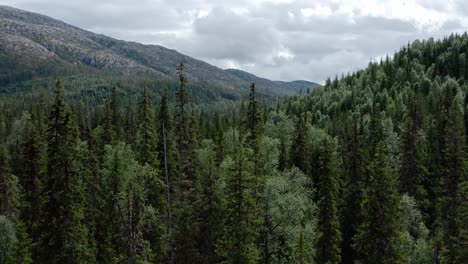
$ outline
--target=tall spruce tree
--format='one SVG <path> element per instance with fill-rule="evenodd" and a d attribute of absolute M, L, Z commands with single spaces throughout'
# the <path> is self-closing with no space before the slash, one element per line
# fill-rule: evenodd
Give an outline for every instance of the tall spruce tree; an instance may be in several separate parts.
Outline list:
<path fill-rule="evenodd" d="M 90 243 L 92 243 L 95 249 L 96 255 L 96 261 L 100 263 L 110 263 L 115 255 L 115 252 L 112 243 L 112 226 L 110 223 L 112 222 L 110 213 L 106 203 L 106 187 L 102 179 L 101 166 L 101 161 L 103 152 L 95 134 L 90 131 L 87 137 L 87 148 L 83 150 L 83 162 L 85 165 L 83 169 L 85 174 L 84 180 L 85 200 L 86 207 L 85 216 L 85 222 L 89 230 Z"/>
<path fill-rule="evenodd" d="M 363 158 L 362 151 L 362 137 L 357 118 L 351 118 L 346 124 L 346 133 L 344 141 L 343 139 L 344 148 L 343 159 L 344 171 L 347 176 L 344 182 L 343 198 L 344 198 L 342 211 L 342 234 L 343 238 L 342 245 L 342 256 L 341 254 L 342 263 L 350 264 L 354 263 L 357 254 L 352 246 L 352 241 L 356 233 L 357 228 L 360 222 L 360 218 L 362 191 Z"/>
<path fill-rule="evenodd" d="M 400 221 L 400 199 L 397 188 L 396 180 L 389 174 L 385 152 L 385 146 L 381 140 L 376 146 L 374 159 L 372 161 L 370 167 L 370 174 L 367 185 L 364 190 L 362 205 L 362 222 L 358 228 L 357 233 L 354 239 L 354 247 L 357 253 L 357 263 L 367 264 L 378 263 L 386 264 L 395 263 L 402 263 L 402 256 L 399 247 L 402 228 Z"/>
<path fill-rule="evenodd" d="M 253 179 L 253 163 L 247 159 L 249 153 L 254 150 L 246 148 L 239 138 L 234 142 L 232 158 L 227 160 L 225 165 L 226 169 L 226 188 L 225 192 L 226 202 L 226 220 L 222 237 L 218 243 L 217 251 L 222 259 L 221 263 L 258 263 L 259 259 L 259 251 L 256 242 L 259 236 L 259 226 L 260 220 L 255 198 L 255 179 Z"/>
<path fill-rule="evenodd" d="M 419 208 L 423 208 L 427 205 L 425 200 L 426 196 L 423 186 L 423 182 L 426 177 L 427 171 L 424 162 L 423 143 L 421 134 L 422 118 L 417 95 L 413 95 L 410 99 L 408 122 L 407 122 L 403 138 L 401 153 L 402 153 L 400 173 L 399 177 L 400 189 L 403 193 L 407 193 L 411 196 L 416 198 L 419 204 Z"/>
<path fill-rule="evenodd" d="M 81 170 L 83 166 L 80 162 L 80 142 L 76 125 L 74 123 L 71 111 L 64 101 L 64 89 L 61 80 L 56 82 L 55 99 L 49 118 L 49 125 L 47 131 L 47 150 L 48 162 L 47 177 L 44 183 L 44 193 L 46 201 L 42 209 L 43 213 L 41 235 L 41 261 L 51 263 L 94 263 L 93 249 L 88 245 L 88 229 L 84 224 L 84 203 L 83 182 Z"/>
<path fill-rule="evenodd" d="M 175 155 L 176 153 L 173 135 L 173 128 L 172 119 L 169 108 L 167 89 L 162 96 L 158 113 L 158 134 L 159 138 L 157 147 L 158 157 L 160 161 L 160 171 L 163 176 L 163 179 L 166 186 L 166 205 L 167 227 L 167 253 L 168 263 L 170 264 L 174 263 L 174 247 L 173 243 L 174 227 L 174 200 L 173 200 L 176 187 L 174 183 L 174 178 L 176 170 L 176 159 Z"/>
<path fill-rule="evenodd" d="M 18 220 L 19 212 L 21 203 L 20 192 L 20 188 L 17 176 L 11 174 L 10 159 L 9 153 L 4 143 L 0 141 L 0 215 L 6 216 L 9 220 L 14 222 Z"/>
<path fill-rule="evenodd" d="M 115 136 L 117 139 L 121 139 L 122 131 L 121 121 L 120 102 L 118 95 L 116 86 L 115 85 L 112 87 L 111 98 L 109 105 L 111 113 L 111 120 L 112 126 L 114 129 Z"/>
<path fill-rule="evenodd" d="M 22 219 L 26 226 L 33 244 L 36 245 L 40 237 L 40 233 L 38 229 L 40 225 L 41 213 L 41 209 L 44 203 L 44 197 L 42 196 L 43 188 L 43 183 L 46 178 L 47 172 L 47 151 L 46 130 L 46 126 L 41 106 L 37 106 L 32 110 L 31 118 L 28 122 L 23 137 L 23 141 L 21 145 L 21 168 L 20 181 L 23 191 L 24 205 L 22 211 Z M 32 255 L 36 258 L 38 254 L 36 247 Z"/>
<path fill-rule="evenodd" d="M 340 255 L 341 236 L 339 218 L 338 212 L 339 186 L 337 170 L 337 161 L 336 144 L 332 138 L 327 137 L 323 140 L 319 156 L 319 178 L 317 193 L 318 191 L 318 205 L 319 209 L 318 218 L 318 224 L 321 233 L 317 243 L 317 263 L 328 263 L 332 264 L 339 263 L 341 259 Z"/>
<path fill-rule="evenodd" d="M 447 121 L 444 133 L 444 140 L 445 144 L 443 150 L 444 172 L 441 182 L 442 183 L 443 195 L 440 203 L 442 222 L 444 230 L 443 261 L 447 263 L 457 263 L 459 250 L 463 245 L 460 244 L 460 231 L 463 225 L 458 221 L 460 211 L 463 205 L 461 200 L 459 186 L 466 180 L 464 151 L 465 145 L 465 136 L 463 124 L 463 110 L 461 106 L 461 99 L 456 95 L 447 113 Z"/>
<path fill-rule="evenodd" d="M 310 167 L 309 162 L 307 158 L 309 156 L 308 151 L 308 145 L 306 141 L 307 129 L 303 114 L 302 114 L 297 117 L 296 121 L 295 132 L 290 152 L 290 164 L 298 168 L 306 174 L 310 173 Z"/>
<path fill-rule="evenodd" d="M 161 216 L 165 214 L 165 204 L 166 202 L 163 182 L 159 175 L 159 164 L 157 149 L 158 144 L 157 131 L 154 123 L 155 119 L 150 100 L 147 87 L 145 87 L 142 100 L 139 102 L 138 107 L 139 105 L 137 120 L 137 145 L 138 161 L 143 165 L 151 167 L 153 173 L 148 173 L 143 177 L 145 188 L 146 188 L 145 193 L 147 197 L 147 204 L 153 208 L 158 216 Z M 161 230 L 163 223 L 161 223 L 159 219 L 148 225 L 148 229 L 143 232 L 144 236 L 151 244 L 153 252 L 159 256 L 163 254 L 161 251 L 163 231 Z M 131 189 L 131 191 L 140 191 L 136 189 Z"/>
<path fill-rule="evenodd" d="M 138 103 L 137 128 L 137 146 L 138 160 L 143 164 L 147 164 L 156 168 L 159 168 L 159 163 L 157 150 L 158 142 L 157 137 L 157 133 L 154 122 L 155 121 L 154 114 L 149 96 L 147 87 L 145 86 L 142 100 Z"/>
<path fill-rule="evenodd" d="M 175 259 L 175 263 L 187 263 L 192 261 L 193 257 L 197 255 L 196 240 L 196 236 L 194 226 L 194 217 L 193 204 L 195 200 L 195 196 L 197 175 L 195 149 L 195 136 L 194 138 L 195 129 L 193 117 L 188 112 L 188 94 L 187 87 L 188 81 L 185 75 L 185 65 L 183 61 L 178 68 L 178 72 L 180 83 L 179 89 L 176 95 L 176 113 L 175 132 L 176 146 L 178 157 L 178 165 L 177 172 L 178 176 L 177 183 L 177 213 L 175 227 L 174 243 Z"/>
<path fill-rule="evenodd" d="M 195 214 L 197 234 L 197 246 L 200 258 L 194 259 L 192 263 L 219 263 L 220 258 L 216 253 L 216 244 L 222 232 L 223 222 L 223 215 L 222 200 L 218 166 L 216 164 L 216 147 L 211 140 L 203 140 L 201 149 L 197 151 L 198 157 L 198 161 L 200 165 L 199 177 L 197 183 L 197 198 L 194 205 L 195 209 Z"/>
<path fill-rule="evenodd" d="M 250 87 L 249 102 L 247 111 L 246 124 L 248 134 L 246 142 L 254 151 L 254 153 L 258 154 L 260 150 L 261 141 L 263 134 L 263 126 L 262 113 L 258 102 L 256 96 L 256 90 L 255 85 L 253 82 Z"/>
<path fill-rule="evenodd" d="M 176 95 L 177 105 L 175 133 L 178 155 L 178 173 L 180 178 L 179 181 L 179 204 L 186 200 L 193 201 L 194 197 L 196 174 L 195 163 L 195 154 L 194 150 L 195 144 L 193 135 L 194 131 L 193 127 L 194 123 L 192 116 L 187 112 L 188 96 L 187 87 L 188 81 L 184 73 L 185 67 L 184 61 L 179 66 L 178 70 L 180 85 L 179 89 Z"/>

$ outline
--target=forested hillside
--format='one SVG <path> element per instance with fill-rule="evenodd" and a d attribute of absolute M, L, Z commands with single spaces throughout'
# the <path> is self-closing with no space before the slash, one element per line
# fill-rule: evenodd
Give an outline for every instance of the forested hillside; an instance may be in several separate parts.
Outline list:
<path fill-rule="evenodd" d="M 177 87 L 177 65 L 183 60 L 186 65 L 186 73 L 191 82 L 192 101 L 196 103 L 206 103 L 222 100 L 237 100 L 248 95 L 248 87 L 251 82 L 256 82 L 259 94 L 270 99 L 280 96 L 296 94 L 318 86 L 318 84 L 306 81 L 292 82 L 273 81 L 238 70 L 224 70 L 170 49 L 157 45 L 147 45 L 119 40 L 103 35 L 90 32 L 43 15 L 0 5 L 0 94 L 29 93 L 36 90 L 52 86 L 57 77 L 65 81 L 71 95 L 72 100 L 77 97 L 83 100 L 99 101 L 105 98 L 103 90 L 108 93 L 113 85 L 119 84 L 117 88 L 119 92 L 134 96 L 145 81 L 158 79 L 158 83 L 149 85 L 150 90 L 164 86 Z M 163 94 L 155 94 L 159 97 Z"/>
<path fill-rule="evenodd" d="M 368 68 L 327 82 L 325 86 L 303 95 L 285 98 L 276 105 L 258 100 L 255 84 L 251 84 L 249 99 L 239 104 L 218 104 L 209 108 L 188 106 L 192 98 L 183 63 L 177 68 L 179 83 L 175 91 L 154 91 L 143 86 L 135 104 L 113 89 L 105 102 L 92 105 L 69 104 L 64 98 L 68 92 L 60 80 L 55 83 L 54 94 L 35 94 L 36 103 L 25 105 L 24 100 L 5 100 L 0 109 L 0 263 L 326 263 L 467 263 L 467 204 L 468 186 L 465 168 L 468 74 L 468 36 L 464 34 L 440 40 L 417 41 L 402 49 L 391 58 L 369 64 Z M 153 91 L 164 95 L 157 101 L 151 101 Z M 175 100 L 169 100 L 167 93 L 175 93 Z"/>

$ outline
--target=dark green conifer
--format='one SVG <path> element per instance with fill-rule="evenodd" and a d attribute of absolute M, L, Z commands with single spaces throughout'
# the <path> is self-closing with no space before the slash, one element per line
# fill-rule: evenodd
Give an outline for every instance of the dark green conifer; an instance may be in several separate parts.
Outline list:
<path fill-rule="evenodd" d="M 56 83 L 55 100 L 49 118 L 49 125 L 47 131 L 47 141 L 48 147 L 47 151 L 48 161 L 47 176 L 44 182 L 44 189 L 45 202 L 42 210 L 44 214 L 41 225 L 41 238 L 40 245 L 41 261 L 51 263 L 94 263 L 93 249 L 89 247 L 88 238 L 88 230 L 84 223 L 84 195 L 83 191 L 82 166 L 80 162 L 80 141 L 78 137 L 78 132 L 73 120 L 73 116 L 69 108 L 64 101 L 64 89 L 61 80 Z"/>
<path fill-rule="evenodd" d="M 335 264 L 340 262 L 341 258 L 340 246 L 342 237 L 341 236 L 338 209 L 338 203 L 339 187 L 337 169 L 337 161 L 336 144 L 333 139 L 328 137 L 323 140 L 320 151 L 319 157 L 318 194 L 318 203 L 319 207 L 318 220 L 318 225 L 320 228 L 320 234 L 317 245 L 317 263 L 326 263 Z"/>
<path fill-rule="evenodd" d="M 397 188 L 396 180 L 389 174 L 383 142 L 379 142 L 376 148 L 374 158 L 370 166 L 370 174 L 367 185 L 364 190 L 362 205 L 362 222 L 358 228 L 357 233 L 354 239 L 354 247 L 357 253 L 357 262 L 362 264 L 387 263 L 403 263 L 401 252 L 399 247 L 401 239 L 402 224 L 400 222 L 400 199 Z"/>

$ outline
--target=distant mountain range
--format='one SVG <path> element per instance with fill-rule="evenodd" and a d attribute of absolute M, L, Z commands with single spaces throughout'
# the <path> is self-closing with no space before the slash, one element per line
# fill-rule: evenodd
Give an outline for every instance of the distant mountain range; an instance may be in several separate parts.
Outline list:
<path fill-rule="evenodd" d="M 190 81 L 197 84 L 212 98 L 223 98 L 234 99 L 245 95 L 249 89 L 250 83 L 255 82 L 260 93 L 269 96 L 278 96 L 289 95 L 315 88 L 319 84 L 306 81 L 295 81 L 291 82 L 273 81 L 236 69 L 223 70 L 200 60 L 195 59 L 171 49 L 156 45 L 147 45 L 119 40 L 103 35 L 90 32 L 43 15 L 5 6 L 0 6 L 0 92 L 7 93 L 15 92 L 16 87 L 23 87 L 42 85 L 58 77 L 63 78 L 70 76 L 85 76 L 78 79 L 93 83 L 87 77 L 92 80 L 101 79 L 125 79 L 135 83 L 140 83 L 144 80 L 159 80 L 169 82 L 177 80 L 177 67 L 181 61 L 185 61 L 187 75 Z"/>

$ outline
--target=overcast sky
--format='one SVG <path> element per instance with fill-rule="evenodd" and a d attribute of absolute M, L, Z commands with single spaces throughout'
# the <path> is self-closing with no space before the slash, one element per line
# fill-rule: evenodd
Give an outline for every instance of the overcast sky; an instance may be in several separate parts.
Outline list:
<path fill-rule="evenodd" d="M 158 44 L 208 62 L 222 68 L 238 68 L 273 80 L 290 80 L 301 79 L 322 82 L 328 77 L 338 75 L 365 67 L 369 61 L 393 53 L 409 41 L 431 37 L 439 38 L 454 32 L 464 33 L 468 25 L 468 0 L 408 0 L 404 1 L 390 0 L 241 0 L 39 0 L 0 0 L 0 4 L 7 5 L 44 14 L 96 33 L 101 33 L 115 38 L 149 44 Z"/>

